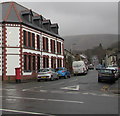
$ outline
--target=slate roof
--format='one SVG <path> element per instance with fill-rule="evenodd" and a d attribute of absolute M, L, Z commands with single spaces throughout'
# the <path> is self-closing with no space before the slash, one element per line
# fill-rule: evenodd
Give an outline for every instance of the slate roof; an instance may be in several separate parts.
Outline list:
<path fill-rule="evenodd" d="M 58 24 L 54 23 L 56 24 L 51 24 L 51 22 L 52 21 L 48 20 L 41 15 L 40 15 L 37 13 L 33 11 L 32 10 L 25 7 L 15 2 L 2 2 L 4 3 L 0 3 L 0 9 L 2 9 L 2 19 L 0 16 L 0 22 L 18 23 L 21 23 L 25 25 L 29 26 L 33 28 L 41 31 L 51 35 L 59 38 L 63 40 L 64 39 L 60 37 L 58 33 L 57 33 L 53 30 L 52 29 L 52 28 L 56 28 L 57 30 L 59 27 L 58 28 Z M 32 21 L 30 22 L 25 19 L 24 15 L 27 15 L 28 14 L 32 16 Z M 44 24 L 48 24 L 49 27 L 50 25 L 50 27 L 49 31 L 44 25 Z M 35 23 L 35 21 L 39 21 L 40 22 Z M 41 22 L 41 23 L 40 25 L 39 23 Z M 39 24 L 39 25 L 36 24 L 38 23 Z"/>

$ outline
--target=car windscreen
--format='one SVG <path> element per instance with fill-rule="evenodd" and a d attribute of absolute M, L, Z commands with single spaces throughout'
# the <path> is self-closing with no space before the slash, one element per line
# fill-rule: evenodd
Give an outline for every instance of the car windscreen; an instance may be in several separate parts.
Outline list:
<path fill-rule="evenodd" d="M 58 68 L 54 70 L 58 71 L 61 70 L 65 70 L 65 68 Z"/>
<path fill-rule="evenodd" d="M 115 68 L 119 66 L 116 65 L 111 65 L 107 66 L 112 68 L 113 67 L 115 67 Z"/>
<path fill-rule="evenodd" d="M 73 67 L 77 67 L 75 68 L 80 67 L 83 65 L 77 64 L 75 65 L 74 63 Z"/>
<path fill-rule="evenodd" d="M 113 73 L 112 70 L 102 70 L 98 71 L 101 73 L 105 73 L 112 74 Z"/>
<path fill-rule="evenodd" d="M 48 69 L 41 69 L 37 72 L 47 72 L 51 70 Z"/>

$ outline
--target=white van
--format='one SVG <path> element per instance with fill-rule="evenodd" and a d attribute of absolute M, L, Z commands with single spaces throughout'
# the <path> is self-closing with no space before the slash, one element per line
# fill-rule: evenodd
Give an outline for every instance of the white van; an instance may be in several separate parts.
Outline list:
<path fill-rule="evenodd" d="M 87 74 L 87 69 L 85 64 L 84 61 L 73 61 L 73 62 L 72 66 L 74 75 L 81 74 Z"/>

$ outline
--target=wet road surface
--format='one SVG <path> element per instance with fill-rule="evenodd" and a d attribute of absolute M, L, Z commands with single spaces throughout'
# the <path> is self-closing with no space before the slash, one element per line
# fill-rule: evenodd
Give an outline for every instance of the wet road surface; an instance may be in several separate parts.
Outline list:
<path fill-rule="evenodd" d="M 118 114 L 118 95 L 114 94 L 110 91 L 108 90 L 115 84 L 103 83 L 98 83 L 97 80 L 97 71 L 95 70 L 90 70 L 87 75 L 73 76 L 71 78 L 52 81 L 44 81 L 38 82 L 34 80 L 34 81 L 19 84 L 13 83 L 3 83 L 3 89 L 1 90 L 3 94 L 2 96 L 3 106 L 2 110 L 4 114 L 8 113 L 19 113 L 19 114 L 23 113 L 27 114 L 44 115 L 48 115 L 69 114 Z"/>

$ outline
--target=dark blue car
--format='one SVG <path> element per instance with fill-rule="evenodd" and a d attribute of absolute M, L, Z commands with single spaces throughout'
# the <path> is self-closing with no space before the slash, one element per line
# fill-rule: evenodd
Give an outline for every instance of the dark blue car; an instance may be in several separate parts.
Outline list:
<path fill-rule="evenodd" d="M 116 81 L 117 77 L 115 71 L 110 69 L 102 69 L 98 71 L 98 82 L 106 81 L 107 82 L 113 82 L 114 83 Z"/>
<path fill-rule="evenodd" d="M 58 67 L 60 68 L 56 68 L 56 73 L 57 71 L 58 75 L 60 78 L 63 77 L 66 79 L 66 78 L 70 78 L 71 76 L 70 72 L 64 67 Z"/>

